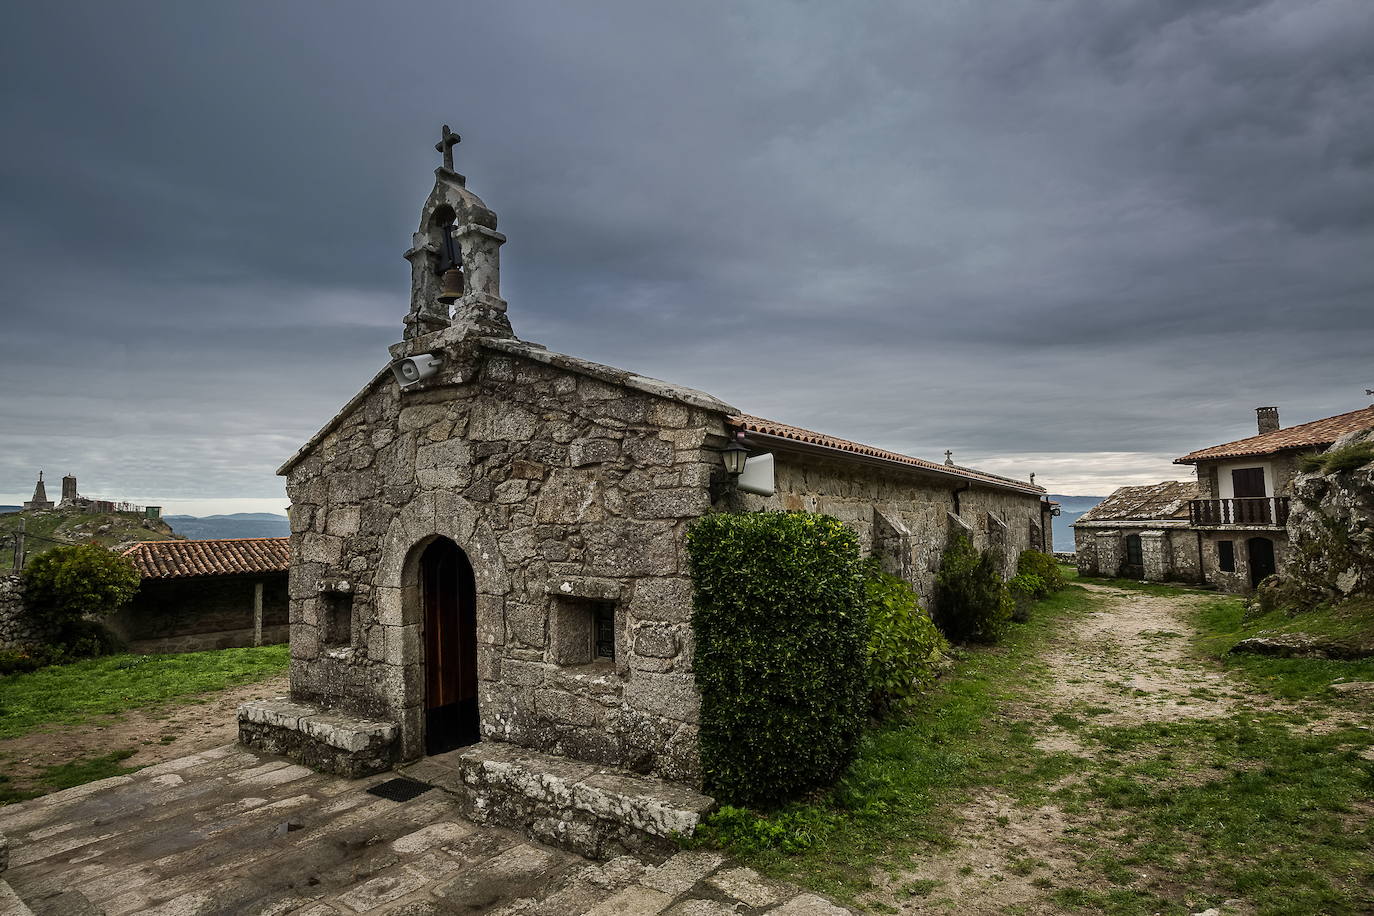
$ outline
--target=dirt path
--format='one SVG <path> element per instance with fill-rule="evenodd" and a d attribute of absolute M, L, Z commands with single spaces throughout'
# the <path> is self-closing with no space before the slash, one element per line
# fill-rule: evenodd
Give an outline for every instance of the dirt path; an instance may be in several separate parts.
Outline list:
<path fill-rule="evenodd" d="M 47 767 L 133 748 L 137 752 L 123 763 L 127 766 L 146 766 L 178 758 L 237 740 L 236 707 L 249 700 L 284 695 L 288 689 L 285 674 L 262 681 L 205 695 L 198 702 L 163 705 L 146 709 L 133 710 L 116 717 L 107 717 L 77 726 L 69 726 L 0 741 L 0 764 L 18 789 L 36 788 L 34 779 Z"/>
<path fill-rule="evenodd" d="M 1100 598 L 1099 608 L 1056 637 L 1042 657 L 1051 671 L 1050 679 L 1009 714 L 1036 723 L 1036 745 L 1045 751 L 1090 756 L 1069 731 L 1052 722 L 1054 715 L 1090 716 L 1096 725 L 1128 725 L 1227 715 L 1247 694 L 1225 674 L 1210 670 L 1188 653 L 1189 609 L 1209 597 L 1190 594 L 1156 596 L 1085 583 L 1083 587 Z M 874 875 L 882 890 L 866 902 L 885 905 L 900 913 L 1021 914 L 1058 914 L 1064 910 L 1050 898 L 1054 888 L 1072 885 L 1087 854 L 1074 829 L 1077 820 L 1052 803 L 1031 810 L 996 791 L 984 794 L 962 810 L 961 844 L 896 875 Z"/>

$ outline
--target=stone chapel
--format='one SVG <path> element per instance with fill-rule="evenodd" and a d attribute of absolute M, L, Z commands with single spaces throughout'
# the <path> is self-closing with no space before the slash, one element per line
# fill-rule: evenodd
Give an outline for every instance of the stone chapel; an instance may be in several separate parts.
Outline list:
<path fill-rule="evenodd" d="M 1001 546 L 1009 575 L 1022 548 L 1050 550 L 1050 504 L 1039 486 L 949 464 L 936 463 L 754 417 L 708 394 L 555 352 L 516 336 L 501 296 L 497 218 L 452 167 L 452 141 L 445 129 L 444 156 L 408 252 L 412 275 L 409 313 L 387 364 L 282 467 L 290 502 L 290 697 L 246 705 L 240 712 L 241 740 L 325 770 L 357 776 L 432 756 L 532 754 L 621 773 L 698 786 L 698 696 L 693 678 L 692 595 L 683 542 L 691 521 L 714 508 L 807 510 L 830 513 L 858 530 L 864 543 L 928 599 L 936 566 L 951 532 L 966 532 L 980 546 Z M 772 486 L 742 493 L 724 467 L 721 451 L 733 442 L 774 461 Z"/>

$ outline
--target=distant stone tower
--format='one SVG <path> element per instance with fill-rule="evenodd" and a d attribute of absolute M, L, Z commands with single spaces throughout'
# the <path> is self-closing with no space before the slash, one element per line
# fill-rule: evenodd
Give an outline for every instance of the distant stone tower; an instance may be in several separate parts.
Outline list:
<path fill-rule="evenodd" d="M 47 498 L 45 486 L 43 479 L 43 472 L 40 471 L 32 500 L 23 504 L 23 511 L 44 511 L 54 509 L 54 503 Z"/>
<path fill-rule="evenodd" d="M 61 500 L 61 505 L 68 505 L 77 499 L 78 495 L 77 490 L 77 480 L 75 476 L 70 474 L 63 477 L 62 481 Z"/>

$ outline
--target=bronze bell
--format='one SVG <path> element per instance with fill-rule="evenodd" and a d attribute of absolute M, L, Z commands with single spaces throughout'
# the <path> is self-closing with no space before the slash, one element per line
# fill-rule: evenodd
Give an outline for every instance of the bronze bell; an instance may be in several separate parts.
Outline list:
<path fill-rule="evenodd" d="M 445 304 L 451 304 L 461 298 L 464 293 L 464 278 L 462 270 L 457 267 L 452 267 L 444 271 L 441 281 L 441 289 L 437 297 L 438 301 Z"/>

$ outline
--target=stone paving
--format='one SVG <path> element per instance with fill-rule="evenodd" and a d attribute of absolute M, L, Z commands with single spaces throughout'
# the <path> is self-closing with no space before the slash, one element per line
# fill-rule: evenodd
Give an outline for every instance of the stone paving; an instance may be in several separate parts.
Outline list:
<path fill-rule="evenodd" d="M 365 792 L 388 775 L 355 780 L 322 775 L 284 759 L 230 745 L 0 809 L 0 830 L 10 838 L 10 866 L 0 881 L 0 915 L 31 912 L 40 916 L 204 916 L 210 914 L 341 916 L 359 913 L 420 916 L 460 913 L 706 916 L 770 913 L 780 916 L 840 916 L 850 912 L 811 894 L 760 877 L 709 852 L 684 850 L 662 861 L 625 856 L 598 863 L 533 842 L 514 832 L 463 821 L 452 798 L 438 788 L 401 803 Z M 6 880 L 17 897 L 4 895 Z"/>

